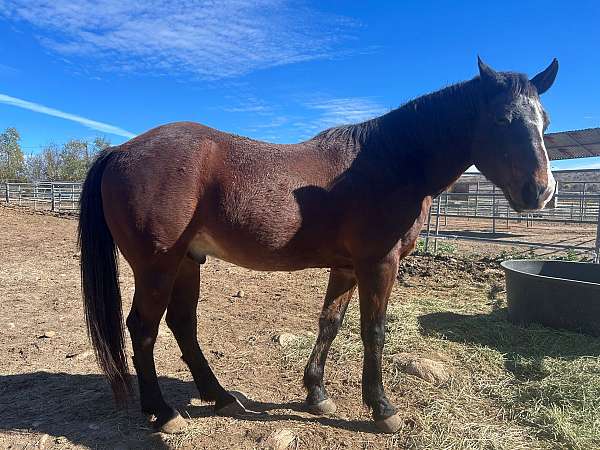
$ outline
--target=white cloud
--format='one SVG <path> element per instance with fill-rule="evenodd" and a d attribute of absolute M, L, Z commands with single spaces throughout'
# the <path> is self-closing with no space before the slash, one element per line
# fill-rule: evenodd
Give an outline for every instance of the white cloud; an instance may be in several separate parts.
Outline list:
<path fill-rule="evenodd" d="M 270 115 L 273 110 L 273 106 L 254 96 L 250 95 L 240 95 L 237 97 L 228 96 L 228 99 L 235 99 L 234 105 L 222 107 L 225 112 L 242 113 L 255 113 L 261 115 Z"/>
<path fill-rule="evenodd" d="M 298 0 L 104 0 L 99 2 L 94 0 L 0 0 L 0 15 L 16 22 L 26 22 L 34 26 L 43 45 L 66 57 L 75 56 L 97 61 L 105 70 L 130 71 L 164 75 L 189 74 L 205 79 L 217 79 L 235 76 L 263 68 L 322 58 L 334 58 L 338 52 L 337 44 L 349 38 L 349 31 L 356 25 L 351 19 L 319 13 L 304 6 Z"/>
<path fill-rule="evenodd" d="M 334 98 L 321 96 L 321 97 L 305 101 L 301 101 L 301 105 L 310 113 L 302 117 L 295 117 L 294 120 L 288 120 L 290 128 L 290 132 L 301 139 L 306 139 L 314 136 L 319 132 L 329 128 L 341 125 L 358 123 L 382 115 L 390 110 L 371 98 L 365 97 L 352 97 Z"/>
<path fill-rule="evenodd" d="M 364 97 L 351 97 L 347 98 L 322 99 L 306 102 L 303 106 L 320 112 L 320 116 L 314 122 L 324 128 L 347 124 L 358 123 L 380 115 L 386 112 L 386 108 L 376 102 L 372 99 Z"/>
<path fill-rule="evenodd" d="M 60 118 L 76 122 L 92 129 L 110 134 L 121 136 L 128 138 L 132 138 L 137 135 L 121 128 L 108 124 L 89 119 L 42 105 L 6 95 L 0 93 L 0 103 L 6 104 L 17 107 Z"/>
<path fill-rule="evenodd" d="M 0 64 L 0 75 L 2 75 L 15 76 L 19 74 L 19 70 L 13 67 L 2 64 Z"/>

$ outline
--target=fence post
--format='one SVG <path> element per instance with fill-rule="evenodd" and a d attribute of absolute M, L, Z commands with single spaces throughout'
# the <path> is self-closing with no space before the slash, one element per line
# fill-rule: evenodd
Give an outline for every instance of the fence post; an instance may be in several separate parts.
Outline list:
<path fill-rule="evenodd" d="M 495 236 L 496 233 L 496 187 L 497 186 L 493 185 L 492 196 L 492 231 Z"/>
<path fill-rule="evenodd" d="M 429 238 L 430 234 L 431 222 L 431 206 L 433 205 L 430 205 L 428 213 L 428 218 L 427 225 L 425 242 L 424 251 L 425 254 L 428 253 Z"/>
<path fill-rule="evenodd" d="M 5 189 L 6 203 L 9 204 L 10 202 L 10 185 L 7 181 L 5 184 L 6 191 Z"/>
<path fill-rule="evenodd" d="M 478 180 L 476 186 L 475 206 L 475 217 L 477 217 L 478 213 L 478 203 L 480 188 L 480 183 Z"/>
<path fill-rule="evenodd" d="M 585 183 L 581 184 L 580 206 L 579 217 L 580 215 L 580 224 L 583 220 L 584 214 L 585 191 Z"/>
<path fill-rule="evenodd" d="M 55 193 L 54 182 L 51 182 L 51 211 L 55 211 L 56 204 L 55 203 Z"/>
<path fill-rule="evenodd" d="M 597 265 L 598 264 L 600 263 L 600 201 L 599 199 L 599 204 L 597 220 L 596 240 L 595 245 L 595 250 L 594 261 Z"/>
<path fill-rule="evenodd" d="M 440 195 L 437 200 L 436 219 L 435 227 L 434 248 L 434 253 L 437 253 L 438 241 L 439 229 L 439 225 L 441 209 L 441 202 L 443 197 L 444 196 Z"/>
<path fill-rule="evenodd" d="M 444 225 L 446 228 L 447 224 L 448 206 L 448 196 L 449 194 L 447 190 L 445 193 L 444 213 Z"/>
<path fill-rule="evenodd" d="M 585 216 L 586 212 L 585 209 L 587 201 L 585 197 L 585 192 L 587 187 L 587 183 L 584 182 L 583 185 L 583 193 L 581 201 L 582 205 L 581 210 L 581 220 L 584 221 L 585 221 Z"/>

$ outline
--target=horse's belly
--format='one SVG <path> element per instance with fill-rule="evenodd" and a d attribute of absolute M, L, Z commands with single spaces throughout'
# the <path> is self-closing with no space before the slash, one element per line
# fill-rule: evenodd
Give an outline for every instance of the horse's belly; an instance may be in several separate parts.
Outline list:
<path fill-rule="evenodd" d="M 211 256 L 244 267 L 255 270 L 272 271 L 291 271 L 314 267 L 333 267 L 346 265 L 346 260 L 343 256 L 325 255 L 320 251 L 281 249 L 269 248 L 248 240 L 223 243 L 206 233 L 199 233 L 192 241 L 188 249 L 189 256 L 198 261 L 203 261 L 205 256 Z"/>
<path fill-rule="evenodd" d="M 195 260 L 201 261 L 206 256 L 211 256 L 219 258 L 219 259 L 228 260 L 227 251 L 217 242 L 210 236 L 200 232 L 192 241 L 188 248 L 188 252 Z"/>

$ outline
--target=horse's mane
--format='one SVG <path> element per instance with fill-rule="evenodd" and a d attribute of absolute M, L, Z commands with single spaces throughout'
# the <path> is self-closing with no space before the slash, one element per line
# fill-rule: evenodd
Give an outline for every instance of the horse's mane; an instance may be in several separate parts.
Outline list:
<path fill-rule="evenodd" d="M 398 137 L 390 134 L 408 134 L 414 136 L 424 129 L 424 119 L 436 121 L 448 121 L 452 116 L 452 112 L 460 108 L 476 111 L 480 97 L 480 76 L 471 80 L 453 84 L 439 90 L 411 100 L 383 115 L 359 123 L 337 126 L 322 131 L 313 138 L 325 143 L 333 141 L 363 145 L 371 140 L 374 134 L 388 142 L 393 141 Z M 530 96 L 534 94 L 534 89 L 525 74 L 510 72 L 501 72 L 502 80 L 498 93 L 503 92 L 511 96 L 517 96 L 523 94 Z M 406 130 L 395 127 L 383 126 L 391 122 Z M 391 135 L 381 137 L 381 133 Z"/>

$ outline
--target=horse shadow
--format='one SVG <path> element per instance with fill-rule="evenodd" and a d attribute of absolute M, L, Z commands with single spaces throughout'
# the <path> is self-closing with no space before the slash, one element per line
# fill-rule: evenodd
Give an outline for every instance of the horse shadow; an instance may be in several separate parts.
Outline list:
<path fill-rule="evenodd" d="M 523 326 L 514 324 L 509 321 L 507 308 L 498 308 L 487 314 L 461 314 L 453 312 L 437 312 L 424 315 L 418 318 L 422 334 L 441 337 L 457 343 L 483 346 L 495 349 L 503 355 L 505 369 L 514 374 L 515 378 L 521 380 L 540 380 L 549 375 L 543 361 L 547 357 L 569 360 L 587 356 L 600 356 L 600 339 L 580 333 L 553 329 L 537 325 Z"/>
<path fill-rule="evenodd" d="M 109 387 L 104 377 L 98 374 L 73 374 L 38 371 L 31 373 L 0 375 L 0 430 L 10 435 L 21 435 L 31 433 L 31 444 L 35 445 L 44 435 L 47 443 L 63 444 L 68 443 L 94 448 L 152 449 L 161 450 L 170 448 L 160 433 L 156 433 L 138 408 L 138 399 L 133 399 L 125 409 L 118 409 L 113 402 Z M 265 422 L 294 420 L 305 423 L 317 423 L 323 426 L 370 433 L 376 432 L 371 420 L 345 420 L 332 417 L 316 417 L 307 413 L 301 401 L 274 403 L 246 400 L 245 405 L 261 414 L 240 417 L 240 420 Z M 198 419 L 214 416 L 213 405 L 194 406 L 189 403 L 198 394 L 194 382 L 160 376 L 159 381 L 166 399 L 187 418 Z"/>
<path fill-rule="evenodd" d="M 40 439 L 32 434 L 45 435 L 47 447 L 53 441 L 55 445 L 69 443 L 92 448 L 169 449 L 160 434 L 155 433 L 140 412 L 134 399 L 125 409 L 119 409 L 115 406 L 106 379 L 97 374 L 73 374 L 38 371 L 36 372 L 0 376 L 0 431 L 17 435 L 32 433 L 31 440 Z M 161 384 L 164 388 L 165 394 L 176 397 L 178 403 L 184 401 L 188 383 L 171 378 L 162 377 Z M 39 446 L 44 447 L 40 441 Z"/>

